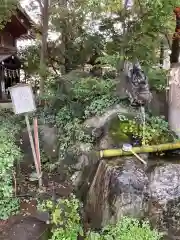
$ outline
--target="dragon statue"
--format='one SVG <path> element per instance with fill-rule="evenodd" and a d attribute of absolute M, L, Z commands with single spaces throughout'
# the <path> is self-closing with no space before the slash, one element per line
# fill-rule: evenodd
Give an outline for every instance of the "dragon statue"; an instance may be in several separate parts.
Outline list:
<path fill-rule="evenodd" d="M 134 62 L 136 63 L 126 62 L 125 61 L 124 70 L 126 81 L 126 91 L 128 95 L 131 102 L 131 105 L 136 106 L 144 106 L 148 104 L 151 100 L 152 98 L 152 94 L 149 87 L 148 79 L 141 67 L 138 61 Z"/>

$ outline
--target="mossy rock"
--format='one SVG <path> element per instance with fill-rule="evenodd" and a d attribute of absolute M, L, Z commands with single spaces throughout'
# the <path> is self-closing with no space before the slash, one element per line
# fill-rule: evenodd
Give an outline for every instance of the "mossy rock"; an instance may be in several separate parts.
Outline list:
<path fill-rule="evenodd" d="M 122 123 L 119 119 L 118 117 L 114 119 L 113 120 L 110 125 L 109 128 L 109 133 L 111 137 L 115 144 L 124 143 L 130 142 L 130 136 L 128 136 L 128 134 L 123 133 L 123 132 L 120 127 L 121 123 Z"/>
<path fill-rule="evenodd" d="M 121 120 L 117 117 L 111 124 L 109 129 L 110 135 L 113 140 L 116 144 L 121 143 L 130 143 L 134 145 L 134 139 L 133 141 L 134 138 L 136 143 L 136 140 L 138 144 L 141 145 L 141 141 L 143 138 L 143 126 L 135 119 L 129 119 Z M 159 144 L 164 143 L 172 142 L 174 141 L 174 137 L 172 132 L 168 129 L 168 126 L 166 129 L 166 122 L 159 118 L 160 120 L 158 124 L 155 122 L 154 118 L 153 118 L 146 122 L 144 134 L 144 144 L 149 145 Z"/>

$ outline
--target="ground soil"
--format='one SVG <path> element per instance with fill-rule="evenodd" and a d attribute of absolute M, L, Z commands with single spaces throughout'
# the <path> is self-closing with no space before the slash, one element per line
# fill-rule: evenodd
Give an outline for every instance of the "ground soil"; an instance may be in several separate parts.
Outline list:
<path fill-rule="evenodd" d="M 67 197 L 73 190 L 71 184 L 65 180 L 63 174 L 60 170 L 56 169 L 55 171 L 50 173 L 44 172 L 43 177 L 43 186 L 40 192 L 38 189 L 38 183 L 29 181 L 29 177 L 31 172 L 32 172 L 32 168 L 28 168 L 27 165 L 21 166 L 14 179 L 15 193 L 21 200 L 20 209 L 20 213 L 16 216 L 11 216 L 8 220 L 4 221 L 0 221 L 0 240 L 47 240 L 49 232 L 50 225 L 46 224 L 46 220 L 41 218 L 42 216 L 39 217 L 37 210 L 37 203 L 36 199 L 51 199 L 63 197 Z"/>

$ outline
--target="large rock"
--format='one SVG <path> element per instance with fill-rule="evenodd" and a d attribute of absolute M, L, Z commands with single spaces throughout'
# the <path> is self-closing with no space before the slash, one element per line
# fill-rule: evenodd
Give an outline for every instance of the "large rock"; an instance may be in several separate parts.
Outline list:
<path fill-rule="evenodd" d="M 146 167 L 133 156 L 117 158 L 110 160 L 101 160 L 96 171 L 92 181 L 91 181 L 87 195 L 85 208 L 87 213 L 87 217 L 92 224 L 92 227 L 99 228 L 107 224 L 116 222 L 124 216 L 140 217 L 141 218 L 147 217 L 153 226 L 166 234 L 168 240 L 179 239 L 180 233 L 180 184 L 179 186 L 180 178 L 180 164 L 174 164 L 166 162 L 162 164 L 156 164 L 153 162 L 149 161 L 149 166 Z M 142 156 L 146 161 L 145 156 Z"/>
<path fill-rule="evenodd" d="M 178 164 L 165 163 L 161 166 L 157 166 L 151 173 L 149 181 L 149 190 L 150 198 L 149 211 L 149 216 L 155 226 L 171 235 L 177 236 L 175 235 L 180 231 L 180 184 L 179 186 L 180 178 L 180 165 Z"/>
<path fill-rule="evenodd" d="M 89 119 L 88 119 L 84 122 L 84 126 L 87 132 L 88 131 L 93 136 L 97 138 L 98 138 L 102 136 L 104 132 L 107 132 L 109 126 L 112 120 L 118 116 L 126 116 L 133 117 L 137 116 L 137 112 L 131 108 L 132 109 L 127 109 L 129 108 L 122 106 L 124 105 L 117 104 L 119 105 L 116 105 L 107 110 L 103 115 L 99 116 L 95 116 Z"/>
<path fill-rule="evenodd" d="M 131 111 L 127 108 L 122 105 L 116 105 L 100 116 L 96 116 L 86 120 L 84 123 L 85 130 L 96 138 L 96 142 L 98 149 L 102 149 L 115 148 L 119 147 L 123 144 L 118 144 L 114 142 L 109 131 L 114 123 L 118 121 L 120 116 L 128 116 L 132 117 L 137 116 L 137 112 L 131 109 Z M 73 160 L 71 164 L 71 169 L 73 169 L 74 173 L 71 178 L 74 187 L 82 196 L 86 195 L 88 189 L 91 185 L 92 181 L 97 169 L 95 169 L 99 161 L 98 154 L 94 151 L 86 146 L 79 146 L 81 154 L 76 158 L 76 161 Z"/>
<path fill-rule="evenodd" d="M 42 240 L 48 240 L 50 236 L 49 231 L 49 226 L 43 222 L 38 220 L 37 219 L 30 216 L 29 217 L 25 217 L 13 223 L 12 225 L 3 238 L 5 240 L 33 240 L 37 239 Z"/>
<path fill-rule="evenodd" d="M 166 117 L 164 118 L 168 120 L 168 105 L 167 96 L 167 92 L 163 91 L 162 92 L 158 92 L 154 90 L 152 92 L 152 100 L 149 104 L 149 109 L 152 113 L 154 115 L 158 116 L 162 115 Z"/>
<path fill-rule="evenodd" d="M 144 167 L 138 160 L 132 157 L 120 158 L 114 160 L 108 161 L 102 160 L 99 165 L 99 166 L 89 190 L 87 198 L 86 207 L 87 214 L 92 223 L 92 227 L 100 227 L 110 223 L 114 223 L 121 219 L 125 215 L 130 215 L 136 217 L 143 216 L 144 212 L 148 205 L 146 199 L 147 194 L 148 178 L 143 168 Z"/>
<path fill-rule="evenodd" d="M 58 153 L 58 135 L 57 128 L 55 127 L 50 127 L 46 125 L 45 125 L 38 127 L 40 128 L 40 132 L 42 148 L 49 157 L 56 157 Z"/>
<path fill-rule="evenodd" d="M 50 127 L 46 125 L 40 125 L 39 128 L 39 134 L 40 144 L 42 149 L 48 157 L 52 160 L 52 159 L 57 157 L 58 153 L 58 148 L 57 129 L 54 127 Z M 32 152 L 28 134 L 27 130 L 26 129 L 22 132 L 21 137 L 21 144 L 20 146 L 25 155 L 27 160 L 31 162 L 32 162 L 33 157 L 32 156 Z M 33 131 L 33 126 L 32 128 L 32 133 Z"/>

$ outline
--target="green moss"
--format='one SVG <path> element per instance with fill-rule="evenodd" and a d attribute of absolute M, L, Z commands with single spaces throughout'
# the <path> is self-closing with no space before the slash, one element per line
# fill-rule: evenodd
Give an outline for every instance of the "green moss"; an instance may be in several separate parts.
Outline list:
<path fill-rule="evenodd" d="M 146 123 L 145 127 L 144 136 L 143 135 L 143 125 L 138 123 L 135 119 L 127 119 L 120 121 L 120 119 L 118 118 L 114 119 L 111 124 L 109 129 L 110 135 L 116 144 L 121 143 L 126 143 L 131 141 L 132 137 L 135 137 L 141 139 L 143 138 L 143 144 L 147 145 L 151 145 L 165 143 L 172 142 L 174 139 L 172 132 L 168 129 L 168 124 L 163 118 L 157 117 L 151 117 Z"/>
<path fill-rule="evenodd" d="M 125 122 L 122 122 L 118 119 L 120 118 L 115 118 L 111 123 L 109 129 L 109 133 L 111 137 L 115 144 L 124 143 L 124 142 L 128 142 L 130 141 L 130 137 L 127 132 L 126 134 L 122 129 L 127 127 L 126 126 L 128 122 L 129 121 Z"/>

